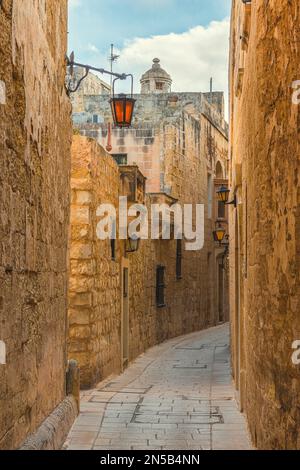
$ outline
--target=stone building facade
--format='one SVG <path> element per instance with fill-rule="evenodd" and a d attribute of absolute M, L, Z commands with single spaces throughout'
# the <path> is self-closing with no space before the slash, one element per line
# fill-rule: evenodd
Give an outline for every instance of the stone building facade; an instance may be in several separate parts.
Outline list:
<path fill-rule="evenodd" d="M 231 103 L 230 149 L 231 165 L 230 177 L 232 188 L 237 197 L 237 207 L 231 211 L 230 218 L 231 233 L 230 288 L 232 331 L 233 370 L 241 407 L 247 415 L 254 444 L 261 449 L 300 449 L 300 370 L 292 361 L 292 343 L 300 338 L 300 268 L 300 243 L 299 128 L 300 108 L 292 99 L 294 81 L 299 80 L 299 64 L 300 58 L 299 37 L 300 3 L 282 0 L 242 2 L 234 0 L 232 10 L 231 33 L 230 83 Z"/>
<path fill-rule="evenodd" d="M 161 68 L 159 58 L 153 59 L 153 64 L 151 68 L 142 76 L 140 81 L 141 85 L 141 94 L 160 93 L 167 93 L 171 92 L 172 81 L 171 77 L 165 70 Z"/>
<path fill-rule="evenodd" d="M 19 447 L 66 398 L 66 343 L 67 295 L 67 256 L 68 238 L 70 151 L 71 139 L 70 104 L 64 87 L 67 32 L 67 0 L 40 1 L 32 0 L 2 0 L 0 6 L 0 212 L 0 338 L 6 347 L 6 365 L 0 364 L 0 449 L 13 449 Z M 59 413 L 64 420 L 59 431 L 62 441 L 76 413 L 71 402 L 64 402 L 69 414 Z M 56 416 L 44 436 L 55 428 Z M 41 444 L 46 448 L 47 442 Z"/>
<path fill-rule="evenodd" d="M 140 180 L 146 179 L 143 189 L 143 198 L 149 209 L 152 203 L 204 204 L 205 210 L 204 248 L 200 251 L 185 251 L 183 242 L 179 245 L 176 240 L 142 240 L 138 252 L 126 253 L 126 243 L 116 240 L 115 260 L 111 260 L 110 243 L 97 240 L 94 228 L 91 244 L 95 248 L 86 252 L 88 259 L 99 260 L 94 264 L 103 266 L 91 281 L 102 286 L 97 298 L 95 284 L 91 289 L 95 294 L 87 296 L 89 320 L 82 321 L 82 312 L 87 306 L 82 304 L 79 294 L 81 290 L 80 277 L 83 273 L 72 253 L 71 264 L 74 268 L 70 291 L 70 356 L 78 360 L 81 367 L 84 387 L 89 387 L 112 372 L 116 372 L 148 348 L 169 338 L 201 329 L 228 320 L 228 279 L 224 257 L 225 247 L 214 243 L 213 232 L 217 219 L 227 230 L 227 210 L 219 206 L 216 200 L 216 189 L 223 184 L 227 184 L 228 166 L 227 126 L 224 120 L 222 93 L 207 94 L 203 93 L 165 93 L 163 89 L 153 94 L 150 89 L 148 94 L 134 95 L 137 100 L 133 124 L 130 129 L 121 130 L 111 127 L 111 114 L 108 97 L 83 95 L 80 100 L 84 105 L 84 112 L 77 113 L 73 108 L 73 120 L 76 131 L 89 140 L 74 136 L 72 186 L 73 194 L 71 251 L 76 257 L 81 255 L 75 247 L 80 243 L 81 229 L 87 241 L 89 236 L 80 217 L 92 217 L 91 227 L 95 227 L 96 221 L 95 204 L 114 202 L 117 194 L 124 194 L 124 177 L 129 171 L 138 171 Z M 89 191 L 85 184 L 92 186 L 88 213 L 84 211 L 81 203 L 77 201 L 76 190 Z M 77 174 L 77 165 L 87 158 L 90 163 L 85 175 Z M 162 285 L 163 302 L 159 306 L 157 300 L 158 284 Z M 107 345 L 105 353 L 100 351 L 102 341 Z M 112 145 L 110 154 L 103 150 Z M 85 293 L 90 292 L 85 284 Z M 72 304 L 74 298 L 78 305 Z"/>

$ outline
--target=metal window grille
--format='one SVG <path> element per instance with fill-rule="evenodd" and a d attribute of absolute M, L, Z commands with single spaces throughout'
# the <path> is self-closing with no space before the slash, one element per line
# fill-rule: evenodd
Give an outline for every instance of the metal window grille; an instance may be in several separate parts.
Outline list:
<path fill-rule="evenodd" d="M 166 289 L 165 282 L 165 267 L 163 266 L 158 266 L 157 268 L 156 283 L 156 301 L 157 307 L 164 307 L 165 305 L 165 287 Z"/>
<path fill-rule="evenodd" d="M 114 262 L 116 259 L 116 241 L 115 239 L 111 239 L 110 243 L 111 245 L 111 258 Z"/>
<path fill-rule="evenodd" d="M 183 279 L 182 278 L 182 240 L 177 240 L 177 244 L 176 259 L 176 276 L 177 280 Z"/>

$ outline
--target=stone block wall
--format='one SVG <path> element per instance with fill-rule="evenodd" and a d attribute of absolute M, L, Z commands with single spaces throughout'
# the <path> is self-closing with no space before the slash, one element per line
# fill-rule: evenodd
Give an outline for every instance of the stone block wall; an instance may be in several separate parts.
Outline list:
<path fill-rule="evenodd" d="M 246 6 L 238 1 L 233 2 L 231 48 L 231 156 L 232 160 L 231 179 L 238 198 L 238 208 L 231 213 L 232 241 L 231 266 L 231 302 L 233 363 L 237 388 L 240 394 L 241 408 L 246 412 L 254 444 L 261 449 L 300 449 L 300 374 L 299 367 L 292 363 L 292 342 L 300 339 L 300 256 L 299 232 L 300 220 L 299 205 L 300 201 L 299 170 L 299 129 L 300 107 L 292 102 L 292 83 L 299 79 L 299 31 L 300 9 L 299 3 L 286 0 L 273 0 L 267 3 L 262 0 L 256 0 Z"/>
<path fill-rule="evenodd" d="M 71 138 L 70 105 L 64 88 L 67 29 L 67 2 L 63 0 L 40 1 L 32 0 L 3 0 L 0 5 L 0 168 L 0 339 L 5 342 L 7 352 L 6 365 L 0 365 L 0 449 L 16 449 L 28 435 L 34 432 L 45 419 L 65 397 L 67 290 L 67 243 L 68 237 L 70 149 Z"/>
<path fill-rule="evenodd" d="M 174 202 L 178 200 L 180 204 L 205 204 L 204 248 L 200 251 L 185 251 L 183 240 L 182 279 L 176 279 L 176 241 L 160 241 L 142 240 L 138 253 L 126 254 L 124 244 L 119 244 L 118 260 L 121 280 L 125 263 L 129 270 L 129 326 L 124 319 L 124 304 L 121 281 L 120 286 L 120 325 L 119 340 L 121 345 L 118 359 L 123 353 L 123 364 L 127 363 L 152 346 L 172 337 L 217 324 L 221 317 L 219 313 L 219 302 L 223 305 L 224 319 L 228 321 L 227 273 L 217 269 L 225 249 L 217 247 L 213 239 L 216 215 L 216 197 L 214 183 L 217 173 L 217 164 L 223 168 L 223 180 L 227 178 L 228 129 L 224 119 L 224 104 L 223 93 L 215 92 L 211 95 L 202 93 L 168 93 L 135 95 L 136 102 L 132 126 L 128 129 L 109 128 L 112 119 L 109 98 L 103 95 L 80 94 L 82 107 L 73 106 L 73 121 L 76 132 L 97 142 L 104 148 L 112 146 L 111 156 L 123 163 L 122 158 L 127 160 L 128 165 L 137 165 L 146 179 L 146 201 L 149 209 L 153 200 Z M 165 307 L 156 308 L 156 272 L 158 266 L 165 266 Z M 219 275 L 224 279 L 224 291 L 218 300 Z M 115 183 L 110 183 L 110 201 L 114 200 L 116 193 Z M 102 177 L 94 184 L 100 186 L 96 196 L 101 199 Z M 128 342 L 124 335 L 128 329 L 129 351 L 124 353 L 124 343 Z M 100 380 L 106 376 L 100 366 L 96 375 Z M 109 355 L 114 354 L 118 343 L 111 343 Z M 111 364 L 111 372 L 117 370 L 118 364 Z M 76 343 L 70 353 L 76 353 Z M 103 364 L 103 356 L 96 359 Z M 95 367 L 91 363 L 90 372 Z M 209 188 L 209 174 L 211 183 Z"/>
<path fill-rule="evenodd" d="M 182 243 L 182 278 L 176 279 L 176 240 L 142 240 L 138 252 L 131 254 L 126 253 L 124 241 L 117 240 L 116 260 L 112 262 L 109 241 L 98 241 L 96 234 L 97 217 L 96 208 L 101 203 L 110 203 L 118 207 L 118 197 L 122 192 L 121 178 L 122 166 L 118 168 L 113 158 L 94 140 L 74 135 L 72 157 L 71 259 L 70 299 L 69 318 L 70 323 L 69 338 L 69 357 L 79 360 L 83 388 L 90 387 L 111 373 L 118 372 L 122 366 L 122 336 L 124 327 L 122 317 L 122 269 L 126 262 L 129 272 L 129 362 L 149 348 L 167 339 L 215 325 L 219 322 L 218 301 L 217 256 L 225 250 L 216 247 L 212 235 L 214 224 L 214 197 L 210 219 L 207 210 L 208 189 L 207 176 L 208 160 L 213 177 L 217 161 L 221 161 L 226 169 L 227 143 L 226 137 L 216 129 L 211 129 L 215 152 L 211 151 L 210 141 L 207 137 L 209 122 L 205 116 L 200 121 L 193 114 L 185 113 L 179 120 L 163 127 L 160 139 L 163 144 L 162 184 L 169 187 L 174 198 L 159 192 L 146 194 L 146 202 L 150 216 L 152 203 L 175 203 L 177 199 L 180 204 L 205 204 L 204 248 L 199 251 L 186 251 L 184 239 Z M 165 307 L 156 307 L 156 272 L 158 266 L 165 266 Z M 225 286 L 223 302 L 227 313 L 226 275 L 224 271 Z M 208 265 L 209 255 L 212 261 Z M 224 320 L 229 320 L 226 313 Z"/>
<path fill-rule="evenodd" d="M 69 312 L 69 358 L 78 360 L 81 370 L 81 382 L 84 388 L 91 387 L 101 378 L 120 370 L 121 364 L 120 339 L 120 301 L 121 297 L 120 286 L 120 245 L 116 243 L 116 257 L 112 259 L 111 245 L 109 240 L 102 241 L 97 238 L 96 231 L 98 220 L 96 213 L 98 205 L 110 203 L 118 208 L 119 188 L 120 181 L 118 166 L 108 153 L 92 139 L 87 139 L 74 135 L 72 149 L 72 161 L 71 184 L 72 195 L 71 206 L 70 261 Z"/>
<path fill-rule="evenodd" d="M 227 163 L 227 141 L 221 133 L 212 127 L 211 131 L 216 152 L 212 154 L 207 134 L 210 124 L 204 116 L 200 121 L 191 113 L 186 113 L 176 122 L 164 126 L 163 139 L 163 184 L 170 189 L 172 196 L 182 204 L 205 204 L 204 246 L 201 251 L 185 251 L 183 240 L 182 261 L 182 279 L 176 279 L 176 241 L 142 241 L 139 253 L 130 256 L 131 260 L 132 292 L 130 308 L 130 360 L 151 346 L 171 338 L 217 324 L 219 320 L 217 258 L 225 250 L 216 246 L 212 237 L 214 226 L 215 198 L 213 197 L 212 217 L 208 218 L 207 201 L 208 197 L 207 178 L 207 169 L 210 165 L 213 177 L 215 173 L 216 161 L 222 161 L 225 170 Z M 166 306 L 162 308 L 157 308 L 155 298 L 156 268 L 159 264 L 165 266 Z M 224 271 L 224 321 L 228 320 L 228 277 Z M 209 255 L 212 262 L 208 265 Z M 227 169 L 224 174 L 224 179 L 227 175 Z"/>
<path fill-rule="evenodd" d="M 214 324 L 217 320 L 214 311 L 208 316 L 207 285 L 213 286 L 213 277 L 207 280 L 207 254 L 215 247 L 206 245 L 204 251 L 183 254 L 183 280 L 176 279 L 176 242 L 143 241 L 139 253 L 127 256 L 124 242 L 117 243 L 113 260 L 110 242 L 96 239 L 96 208 L 102 202 L 117 204 L 120 188 L 119 170 L 113 159 L 95 141 L 74 137 L 70 202 L 70 106 L 65 87 L 65 60 L 67 32 L 67 0 L 1 0 L 0 5 L 0 135 L 1 170 L 0 175 L 0 340 L 6 344 L 6 364 L 0 364 L 0 449 L 17 448 L 38 430 L 43 439 L 48 416 L 57 414 L 66 395 L 67 337 L 69 358 L 79 360 L 83 387 L 89 387 L 108 375 L 121 369 L 122 331 L 122 266 L 126 261 L 130 269 L 130 286 L 129 359 L 133 359 L 144 350 L 166 339 Z M 148 192 L 170 194 L 174 191 L 181 202 L 205 202 L 207 197 L 206 147 L 201 155 L 199 133 L 207 140 L 200 124 L 185 111 L 191 99 L 226 141 L 226 127 L 224 120 L 221 94 L 214 93 L 212 107 L 203 93 L 187 94 L 138 97 L 134 126 L 127 134 L 113 129 L 113 146 L 117 153 L 128 153 L 128 163 L 137 163 L 148 178 Z M 108 98 L 95 96 L 90 101 L 85 98 L 81 104 L 92 120 L 86 122 L 86 134 L 105 144 L 107 136 Z M 156 283 L 156 267 L 163 264 L 166 269 L 166 307 L 157 308 L 155 299 Z M 103 122 L 97 103 L 105 106 Z M 71 226 L 68 220 L 71 201 Z M 98 116 L 97 125 L 93 124 L 94 115 Z M 67 302 L 69 291 L 69 308 L 67 321 Z M 207 228 L 206 240 L 212 235 Z M 68 239 L 71 256 L 68 260 Z"/>
<path fill-rule="evenodd" d="M 168 186 L 164 187 L 164 169 L 162 163 L 164 156 L 164 137 L 165 127 L 172 123 L 176 126 L 186 111 L 192 108 L 195 115 L 201 113 L 207 117 L 220 132 L 222 136 L 227 136 L 228 126 L 224 119 L 223 100 L 223 92 L 213 92 L 213 105 L 209 102 L 210 96 L 202 93 L 172 93 L 134 95 L 136 102 L 132 126 L 128 129 L 113 128 L 111 133 L 112 155 L 123 154 L 127 156 L 128 164 L 136 163 L 147 178 L 147 192 L 171 191 Z M 78 108 L 74 105 L 73 112 L 73 120 L 75 128 L 83 135 L 94 139 L 105 148 L 108 142 L 108 125 L 111 121 L 111 111 L 108 97 L 103 95 L 94 96 L 90 95 L 80 95 L 83 105 L 77 113 Z M 185 129 L 182 129 L 179 139 L 183 139 Z"/>

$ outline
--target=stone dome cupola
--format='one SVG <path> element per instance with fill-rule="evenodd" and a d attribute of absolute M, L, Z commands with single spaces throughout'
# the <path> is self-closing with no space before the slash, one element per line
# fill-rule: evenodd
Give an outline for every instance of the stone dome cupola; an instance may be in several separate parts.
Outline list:
<path fill-rule="evenodd" d="M 141 85 L 141 94 L 162 93 L 169 93 L 171 90 L 172 81 L 171 77 L 165 70 L 161 68 L 160 59 L 154 58 L 152 68 L 145 73 L 142 77 L 140 81 Z"/>

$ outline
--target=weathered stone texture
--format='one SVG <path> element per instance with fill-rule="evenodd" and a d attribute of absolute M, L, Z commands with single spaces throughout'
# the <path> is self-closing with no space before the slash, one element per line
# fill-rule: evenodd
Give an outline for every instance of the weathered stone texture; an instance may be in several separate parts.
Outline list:
<path fill-rule="evenodd" d="M 70 395 L 63 400 L 39 427 L 34 435 L 28 437 L 20 449 L 22 451 L 30 450 L 31 451 L 60 450 L 78 414 L 78 403 L 74 396 Z"/>
<path fill-rule="evenodd" d="M 163 152 L 163 169 L 164 185 L 172 190 L 172 196 L 182 204 L 205 204 L 205 242 L 202 251 L 185 251 L 183 241 L 182 279 L 176 279 L 176 241 L 143 241 L 138 253 L 130 256 L 131 268 L 130 341 L 130 360 L 134 358 L 149 347 L 171 338 L 217 324 L 219 320 L 217 277 L 216 269 L 218 253 L 223 253 L 224 249 L 216 247 L 212 238 L 215 217 L 209 218 L 207 211 L 207 169 L 211 167 L 214 176 L 216 163 L 220 159 L 226 167 L 227 145 L 226 137 L 215 130 L 211 130 L 216 146 L 216 154 L 211 156 L 207 135 L 208 120 L 203 116 L 200 121 L 191 114 L 187 113 L 175 123 L 165 126 L 162 139 L 164 143 Z M 159 264 L 166 267 L 166 307 L 157 309 L 155 300 L 156 268 Z M 225 318 L 228 318 L 226 287 L 224 293 Z M 209 267 L 207 261 L 210 252 L 215 262 Z"/>
<path fill-rule="evenodd" d="M 134 95 L 136 102 L 132 127 L 128 129 L 113 128 L 111 135 L 112 150 L 110 154 L 126 154 L 128 164 L 136 163 L 147 179 L 147 192 L 156 192 L 165 191 L 171 194 L 171 188 L 165 185 L 163 178 L 164 169 L 160 160 L 160 155 L 163 161 L 165 143 L 164 138 L 166 127 L 173 124 L 177 126 L 184 113 L 192 113 L 197 117 L 201 113 L 207 117 L 216 128 L 220 129 L 220 134 L 227 134 L 227 124 L 224 120 L 223 109 L 223 93 L 213 92 L 213 106 L 209 103 L 207 95 L 203 93 L 182 93 L 172 94 L 168 93 L 156 94 Z M 83 135 L 94 139 L 105 148 L 108 141 L 108 124 L 111 120 L 111 111 L 108 97 L 104 95 L 93 96 L 85 95 L 79 95 L 83 105 L 83 110 L 78 114 L 76 106 L 73 111 L 73 120 L 75 128 Z M 184 128 L 177 137 L 178 143 L 184 144 Z M 94 122 L 95 117 L 99 122 Z"/>
<path fill-rule="evenodd" d="M 215 189 L 218 182 L 226 182 L 228 145 L 227 136 L 227 125 L 224 119 L 223 93 L 215 92 L 211 95 L 203 93 L 154 93 L 135 95 L 136 103 L 132 127 L 128 129 L 113 128 L 110 136 L 111 111 L 108 96 L 90 96 L 81 90 L 78 98 L 84 107 L 79 109 L 74 99 L 73 115 L 74 127 L 84 136 L 94 140 L 94 144 L 75 137 L 73 149 L 73 171 L 77 171 L 78 160 L 84 166 L 90 165 L 86 172 L 76 176 L 76 187 L 82 191 L 73 196 L 72 218 L 71 265 L 75 277 L 71 278 L 70 291 L 71 300 L 70 319 L 75 325 L 73 318 L 78 318 L 78 324 L 70 329 L 72 347 L 70 354 L 84 364 L 84 385 L 88 386 L 97 379 L 103 379 L 107 373 L 116 371 L 150 347 L 172 337 L 213 325 L 228 318 L 227 274 L 219 269 L 225 247 L 218 247 L 213 240 L 212 233 L 218 216 Z M 182 244 L 182 279 L 176 279 L 176 241 L 142 240 L 138 253 L 126 254 L 124 242 L 117 242 L 118 250 L 115 264 L 110 260 L 109 243 L 96 241 L 95 222 L 95 205 L 104 202 L 114 203 L 118 194 L 124 194 L 124 189 L 115 170 L 104 171 L 102 166 L 116 155 L 124 154 L 128 165 L 137 166 L 146 179 L 146 203 L 149 210 L 152 203 L 166 202 L 171 205 L 178 200 L 180 204 L 205 204 L 205 242 L 202 251 L 186 251 L 184 240 Z M 156 304 L 156 275 L 158 266 L 165 266 L 165 306 L 159 308 Z M 93 282 L 101 283 L 111 303 L 104 305 L 105 295 L 99 296 L 95 314 L 99 327 L 90 318 L 92 297 Z M 102 339 L 102 328 L 107 328 L 105 336 L 113 336 L 107 343 L 107 350 L 100 354 L 93 353 Z M 129 285 L 128 296 L 124 301 L 122 289 L 123 269 L 129 269 Z M 115 281 L 116 290 L 112 290 L 109 281 L 112 268 L 119 269 L 119 281 Z M 96 274 L 91 266 L 96 256 L 107 267 Z M 110 141 L 111 136 L 112 151 L 110 155 L 102 150 Z M 93 231 L 90 245 L 88 241 L 88 219 Z M 218 295 L 221 278 L 224 282 L 222 295 Z M 84 157 L 82 149 L 89 148 L 89 157 Z M 104 310 L 109 320 L 105 324 L 102 319 Z M 129 321 L 126 320 L 127 301 L 129 305 Z M 125 170 L 120 160 L 120 176 Z M 95 335 L 95 346 L 91 346 L 91 337 Z M 92 196 L 87 194 L 91 186 L 93 190 Z M 93 246 L 100 246 L 96 254 Z M 96 140 L 103 148 L 96 146 Z M 127 332 L 129 346 L 127 350 Z"/>
<path fill-rule="evenodd" d="M 72 160 L 71 255 L 70 302 L 69 315 L 69 356 L 78 360 L 81 370 L 81 382 L 85 389 L 113 372 L 118 372 L 122 366 L 122 332 L 125 326 L 122 321 L 122 271 L 125 261 L 129 269 L 129 344 L 128 359 L 132 360 L 150 347 L 167 339 L 217 324 L 220 320 L 219 314 L 217 276 L 218 257 L 225 249 L 216 247 L 212 237 L 215 217 L 214 210 L 208 218 L 207 205 L 208 192 L 207 183 L 207 168 L 215 175 L 216 162 L 221 161 L 224 166 L 224 178 L 226 174 L 227 141 L 225 136 L 212 126 L 204 115 L 200 121 L 187 112 L 182 118 L 164 128 L 160 137 L 163 147 L 164 181 L 169 184 L 176 199 L 158 192 L 145 195 L 150 215 L 151 203 L 174 202 L 178 199 L 181 204 L 204 204 L 206 209 L 205 216 L 205 242 L 202 251 L 185 251 L 183 242 L 182 279 L 176 278 L 176 240 L 142 240 L 138 252 L 133 254 L 126 254 L 124 241 L 117 240 L 116 260 L 112 260 L 110 242 L 97 240 L 96 231 L 97 220 L 96 209 L 102 203 L 110 203 L 118 208 L 118 198 L 123 189 L 118 167 L 112 157 L 93 140 L 74 135 Z M 156 304 L 156 270 L 159 265 L 165 266 L 165 307 L 158 308 Z M 224 320 L 228 319 L 227 298 L 225 283 L 223 300 L 224 308 Z M 214 146 L 213 152 L 207 135 L 211 136 Z M 208 255 L 212 256 L 212 264 L 208 265 Z M 181 137 L 184 131 L 185 139 Z"/>
<path fill-rule="evenodd" d="M 299 139 L 300 107 L 292 103 L 292 81 L 299 80 L 300 42 L 299 26 L 300 16 L 300 3 L 286 0 L 254 0 L 251 5 L 244 5 L 239 1 L 234 1 L 232 13 L 231 56 L 231 133 L 232 183 L 238 194 L 238 207 L 231 215 L 231 297 L 233 362 L 237 387 L 240 391 L 241 407 L 246 411 L 253 440 L 257 447 L 267 449 L 300 449 L 299 425 L 300 421 L 300 383 L 299 368 L 292 364 L 292 342 L 300 338 L 300 257 L 300 232 Z"/>
<path fill-rule="evenodd" d="M 101 241 L 97 237 L 96 232 L 97 224 L 100 219 L 96 216 L 97 207 L 101 204 L 111 203 L 118 208 L 119 186 L 119 173 L 117 164 L 94 140 L 74 136 L 72 150 L 72 161 L 71 184 L 72 191 L 71 212 L 70 271 L 69 302 L 69 357 L 78 360 L 81 370 L 81 382 L 84 387 L 89 387 L 95 384 L 97 380 L 115 371 L 119 371 L 121 366 L 120 337 L 120 283 L 119 248 L 117 244 L 117 260 L 112 260 L 110 240 Z"/>
<path fill-rule="evenodd" d="M 64 88 L 67 27 L 67 2 L 63 0 L 40 1 L 30 0 L 2 0 L 0 8 L 0 78 L 1 88 L 0 111 L 0 287 L 0 337 L 7 345 L 7 364 L 0 367 L 0 449 L 10 449 L 18 447 L 29 433 L 33 433 L 44 420 L 65 397 L 65 382 L 66 354 L 65 350 L 67 301 L 67 250 L 69 207 L 70 127 L 70 105 Z"/>

